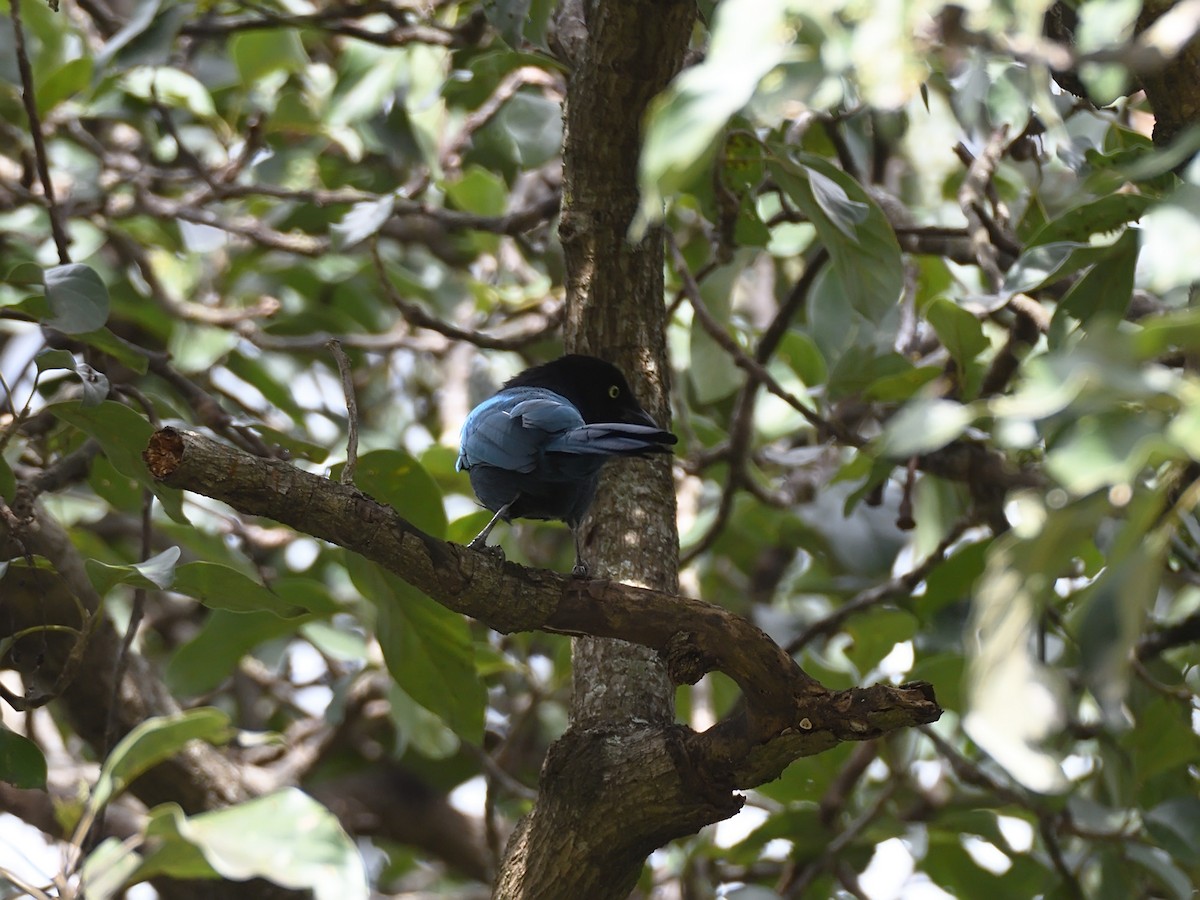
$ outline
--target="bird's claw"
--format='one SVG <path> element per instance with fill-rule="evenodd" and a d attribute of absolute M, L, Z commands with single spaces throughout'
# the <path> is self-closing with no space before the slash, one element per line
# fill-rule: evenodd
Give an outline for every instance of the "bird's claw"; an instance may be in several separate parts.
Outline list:
<path fill-rule="evenodd" d="M 505 561 L 506 557 L 505 553 L 500 545 L 486 545 L 486 537 L 483 541 L 477 538 L 466 545 L 467 549 L 480 551 L 496 558 L 501 562 Z"/>

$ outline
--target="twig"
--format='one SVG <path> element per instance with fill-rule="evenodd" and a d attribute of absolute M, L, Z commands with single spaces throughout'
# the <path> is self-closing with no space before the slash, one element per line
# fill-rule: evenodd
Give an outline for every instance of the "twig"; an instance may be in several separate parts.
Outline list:
<path fill-rule="evenodd" d="M 954 151 L 969 167 L 958 193 L 959 204 L 968 222 L 968 234 L 974 255 L 990 284 L 992 290 L 998 289 L 1003 282 L 1003 274 L 998 264 L 998 250 L 992 239 L 993 227 L 985 207 L 985 199 L 991 182 L 1001 158 L 1008 130 L 1007 124 L 995 130 L 979 156 L 973 158 L 964 145 L 960 143 Z"/>
<path fill-rule="evenodd" d="M 780 385 L 761 363 L 747 355 L 736 342 L 712 316 L 704 303 L 697 285 L 677 244 L 670 237 L 668 241 L 678 271 L 683 282 L 685 294 L 703 328 L 733 359 L 736 365 L 762 384 L 768 391 L 782 399 L 801 414 L 822 435 L 834 434 L 841 439 L 857 446 L 863 444 L 861 440 L 842 434 L 841 430 L 815 413 L 798 398 Z"/>
<path fill-rule="evenodd" d="M 431 330 L 451 339 L 466 342 L 482 348 L 505 350 L 516 350 L 544 337 L 559 327 L 562 320 L 563 306 L 558 306 L 538 328 L 512 336 L 505 337 L 459 328 L 430 315 L 420 305 L 407 300 L 397 291 L 389 276 L 377 244 L 371 247 L 371 255 L 380 285 L 391 302 L 411 326 Z"/>
<path fill-rule="evenodd" d="M 784 336 L 791 319 L 799 309 L 828 255 L 823 249 L 818 251 L 762 336 L 753 358 L 746 355 L 712 317 L 702 302 L 698 285 L 699 274 L 691 273 L 673 236 L 667 238 L 683 285 L 679 295 L 687 297 L 703 327 L 735 360 L 750 376 L 737 396 L 729 430 L 730 439 L 719 457 L 729 463 L 730 468 L 715 517 L 704 536 L 681 557 L 680 564 L 685 565 L 709 549 L 720 536 L 731 514 L 737 491 L 745 487 L 761 498 L 747 472 L 748 459 L 758 387 L 761 383 L 778 396 L 792 396 L 774 381 L 765 367 Z M 814 423 L 820 436 L 832 431 L 824 421 L 793 397 L 793 406 Z M 710 264 L 702 272 L 712 271 Z"/>
<path fill-rule="evenodd" d="M 132 645 L 144 616 L 147 591 L 144 587 L 134 589 L 129 620 L 114 665 L 113 680 L 102 745 L 100 749 L 100 759 L 106 758 L 111 751 L 116 739 L 117 711 L 120 700 L 120 688 L 128 669 Z M 142 495 L 140 561 L 144 562 L 152 556 L 152 514 L 154 495 L 149 489 L 143 489 Z M 86 848 L 103 833 L 107 809 L 106 805 L 100 809 L 92 827 L 80 838 L 81 846 Z"/>
<path fill-rule="evenodd" d="M 18 889 L 26 892 L 29 896 L 35 900 L 54 900 L 54 897 L 30 883 L 24 880 L 7 868 L 0 867 L 0 880 L 6 881 Z M 13 0 L 14 7 L 19 0 Z"/>
<path fill-rule="evenodd" d="M 68 237 L 61 219 L 61 213 L 56 202 L 40 118 L 37 110 L 32 71 L 26 47 L 20 8 L 21 0 L 11 0 L 10 13 L 13 26 L 15 51 L 22 83 L 22 97 L 34 146 L 37 170 L 43 189 L 45 203 L 60 264 L 65 265 L 71 262 Z"/>
<path fill-rule="evenodd" d="M 456 173 L 461 167 L 463 153 L 474 133 L 488 123 L 521 88 L 528 85 L 534 85 L 549 89 L 558 88 L 561 95 L 561 80 L 545 70 L 536 66 L 521 66 L 505 75 L 491 94 L 481 105 L 465 116 L 459 130 L 445 145 L 440 154 L 443 169 L 450 173 Z"/>
<path fill-rule="evenodd" d="M 1193 643 L 1200 642 L 1200 612 L 1193 614 L 1174 624 L 1162 627 L 1142 637 L 1136 647 L 1135 655 L 1138 660 L 1147 660 L 1175 647 Z"/>
<path fill-rule="evenodd" d="M 920 564 L 904 574 L 862 591 L 853 598 L 823 618 L 814 623 L 788 645 L 788 652 L 794 655 L 819 636 L 833 633 L 849 618 L 875 606 L 912 591 L 935 568 L 943 562 L 949 550 L 974 523 L 973 518 L 965 517 L 958 520 L 939 544 Z"/>
<path fill-rule="evenodd" d="M 755 352 L 755 360 L 765 365 L 773 355 L 787 332 L 794 317 L 807 300 L 808 295 L 817 276 L 830 259 L 828 251 L 820 246 L 807 262 L 803 273 L 793 286 L 772 320 L 763 332 Z"/>
<path fill-rule="evenodd" d="M 801 898 L 805 896 L 813 881 L 835 861 L 840 853 L 853 843 L 866 828 L 875 821 L 885 806 L 897 791 L 899 783 L 896 779 L 886 784 L 870 806 L 865 809 L 848 825 L 827 844 L 823 853 L 815 860 L 805 867 L 797 877 L 784 887 L 783 896 L 791 898 Z"/>
<path fill-rule="evenodd" d="M 246 320 L 271 317 L 281 308 L 280 301 L 272 297 L 262 297 L 252 306 L 239 309 L 230 309 L 206 306 L 199 303 L 176 299 L 162 282 L 154 268 L 153 263 L 142 247 L 117 228 L 111 227 L 104 230 L 107 237 L 121 258 L 136 266 L 152 296 L 166 312 L 175 318 L 221 327 L 235 325 Z"/>
<path fill-rule="evenodd" d="M 358 433 L 358 410 L 351 366 L 348 358 L 337 339 L 330 338 L 326 344 L 336 360 L 346 401 L 348 420 L 347 458 L 340 479 L 342 484 L 353 485 L 357 461 Z"/>

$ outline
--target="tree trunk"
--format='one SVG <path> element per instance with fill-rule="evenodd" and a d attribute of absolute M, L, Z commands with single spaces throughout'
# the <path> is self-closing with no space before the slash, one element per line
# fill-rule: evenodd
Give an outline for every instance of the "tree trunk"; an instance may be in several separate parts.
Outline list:
<path fill-rule="evenodd" d="M 569 86 L 565 123 L 563 206 L 560 231 L 567 269 L 567 349 L 605 357 L 624 371 L 641 401 L 661 425 L 669 420 L 662 237 L 655 229 L 634 245 L 627 234 L 639 201 L 637 178 L 643 121 L 648 104 L 679 70 L 692 32 L 696 6 L 689 0 L 623 2 L 584 0 L 582 14 L 586 32 Z M 681 778 L 682 742 L 673 723 L 673 686 L 660 659 L 650 650 L 614 640 L 579 637 L 574 646 L 574 691 L 569 732 L 552 748 L 543 769 L 540 799 L 511 839 L 495 895 L 504 898 L 621 898 L 633 888 L 646 855 L 664 842 L 736 812 L 741 802 L 728 791 L 691 791 Z M 585 528 L 584 546 L 595 575 L 673 591 L 677 583 L 678 541 L 671 470 L 666 459 L 620 463 L 609 468 Z"/>

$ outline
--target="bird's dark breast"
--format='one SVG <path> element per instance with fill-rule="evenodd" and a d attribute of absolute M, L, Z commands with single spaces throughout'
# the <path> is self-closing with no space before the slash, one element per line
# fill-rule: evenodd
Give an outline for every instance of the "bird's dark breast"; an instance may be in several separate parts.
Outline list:
<path fill-rule="evenodd" d="M 581 521 L 595 495 L 603 459 L 596 460 L 583 471 L 579 471 L 581 459 L 577 457 L 571 460 L 574 473 L 561 472 L 561 477 L 550 477 L 543 471 L 523 474 L 482 464 L 473 465 L 468 472 L 474 492 L 483 505 L 494 512 L 516 498 L 505 519 L 521 518 L 562 520 L 573 527 Z"/>

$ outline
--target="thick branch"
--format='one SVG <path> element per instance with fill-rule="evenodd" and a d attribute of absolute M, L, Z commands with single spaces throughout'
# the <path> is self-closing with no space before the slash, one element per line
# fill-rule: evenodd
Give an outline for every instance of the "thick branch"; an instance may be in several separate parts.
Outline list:
<path fill-rule="evenodd" d="M 197 434 L 166 428 L 155 433 L 144 456 L 152 474 L 165 483 L 226 502 L 242 513 L 265 516 L 358 553 L 392 571 L 446 607 L 468 615 L 501 632 L 536 630 L 619 638 L 651 648 L 665 660 L 676 683 L 692 682 L 708 671 L 722 671 L 740 685 L 746 696 L 745 713 L 689 740 L 690 751 L 701 768 L 717 767 L 738 778 L 731 788 L 772 778 L 790 761 L 847 740 L 862 740 L 899 727 L 935 720 L 941 714 L 928 686 L 878 687 L 845 692 L 828 692 L 758 628 L 719 606 L 673 594 L 604 581 L 586 581 L 497 560 L 491 555 L 441 541 L 418 530 L 393 510 L 358 491 L 282 462 L 255 457 Z"/>

